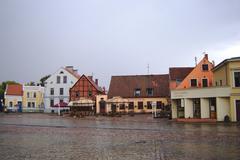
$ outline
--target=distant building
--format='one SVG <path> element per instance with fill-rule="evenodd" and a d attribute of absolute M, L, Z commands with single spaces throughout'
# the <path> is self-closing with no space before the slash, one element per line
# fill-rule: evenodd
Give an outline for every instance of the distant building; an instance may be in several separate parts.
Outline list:
<path fill-rule="evenodd" d="M 209 62 L 206 55 L 204 58 L 176 89 L 171 89 L 172 109 L 172 118 L 184 118 L 189 120 L 194 119 L 198 119 L 202 120 L 211 119 L 219 121 L 224 121 L 227 115 L 231 121 L 240 121 L 240 58 L 238 57 L 225 60 L 218 65 L 214 67 L 212 63 Z"/>
<path fill-rule="evenodd" d="M 53 106 L 56 106 L 61 105 L 61 107 L 66 107 L 62 105 L 65 104 L 67 105 L 69 101 L 69 90 L 77 81 L 80 77 L 80 75 L 76 72 L 78 71 L 74 69 L 73 66 L 68 66 L 64 68 L 63 67 L 59 69 L 48 78 L 45 82 L 45 91 L 44 100 L 45 108 L 45 112 L 56 112 L 57 110 L 57 108 Z"/>
<path fill-rule="evenodd" d="M 44 111 L 44 87 L 38 86 L 23 86 L 23 112 L 40 112 Z"/>
<path fill-rule="evenodd" d="M 21 110 L 22 106 L 23 87 L 22 85 L 18 84 L 9 84 L 6 86 L 5 95 L 4 93 L 5 103 L 5 108 L 6 106 L 8 110 L 16 112 Z"/>
<path fill-rule="evenodd" d="M 153 111 L 153 105 L 157 107 L 157 109 L 164 109 L 169 103 L 170 94 L 169 93 L 169 77 L 168 73 L 163 75 L 140 75 L 118 76 L 112 76 L 109 89 L 108 96 L 106 102 L 106 109 L 103 104 L 98 110 L 100 113 L 113 111 L 122 112 L 133 112 L 140 113 L 144 112 L 149 113 Z M 106 97 L 102 97 L 101 100 L 106 99 Z"/>

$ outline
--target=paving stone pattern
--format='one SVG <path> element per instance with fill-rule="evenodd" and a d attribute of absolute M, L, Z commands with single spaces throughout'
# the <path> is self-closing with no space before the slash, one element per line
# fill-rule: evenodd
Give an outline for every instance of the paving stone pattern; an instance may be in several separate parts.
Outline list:
<path fill-rule="evenodd" d="M 48 114 L 0 114 L 0 160 L 63 160 L 67 159 L 94 160 L 141 160 L 145 159 L 154 160 L 191 160 L 195 159 L 206 160 L 240 160 L 240 128 L 239 124 L 225 124 L 221 123 L 213 124 L 194 124 L 178 123 L 163 119 L 154 119 L 149 115 L 137 115 L 133 117 L 126 116 L 118 117 L 89 117 L 80 119 L 76 119 L 68 117 L 60 117 Z"/>

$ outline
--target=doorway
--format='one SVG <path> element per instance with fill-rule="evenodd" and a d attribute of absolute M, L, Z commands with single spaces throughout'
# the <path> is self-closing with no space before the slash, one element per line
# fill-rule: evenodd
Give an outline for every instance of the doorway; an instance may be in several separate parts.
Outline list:
<path fill-rule="evenodd" d="M 99 101 L 100 109 L 100 113 L 106 113 L 106 103 L 102 98 L 100 102 Z"/>
<path fill-rule="evenodd" d="M 216 119 L 216 98 L 210 98 L 209 101 L 210 114 L 210 118 L 212 119 Z"/>
<path fill-rule="evenodd" d="M 198 98 L 194 99 L 193 100 L 193 117 L 196 118 L 201 118 L 201 114 L 200 99 Z"/>

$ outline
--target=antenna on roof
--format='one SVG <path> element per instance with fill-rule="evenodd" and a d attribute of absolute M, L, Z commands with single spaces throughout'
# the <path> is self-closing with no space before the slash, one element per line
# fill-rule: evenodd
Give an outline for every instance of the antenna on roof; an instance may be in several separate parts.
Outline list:
<path fill-rule="evenodd" d="M 197 57 L 195 55 L 195 66 L 197 66 Z"/>

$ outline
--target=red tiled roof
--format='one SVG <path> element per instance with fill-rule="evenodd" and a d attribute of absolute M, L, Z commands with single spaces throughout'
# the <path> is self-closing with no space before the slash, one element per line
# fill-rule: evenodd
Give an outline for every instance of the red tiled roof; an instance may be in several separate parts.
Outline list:
<path fill-rule="evenodd" d="M 134 94 L 135 89 L 141 89 L 141 96 L 137 96 L 140 97 L 169 97 L 169 77 L 168 73 L 163 75 L 139 75 L 119 76 L 112 76 L 109 89 L 108 96 L 110 98 L 117 96 L 119 96 L 125 98 L 131 98 L 135 97 Z M 147 88 L 153 88 L 153 96 L 148 96 L 146 92 Z"/>
<path fill-rule="evenodd" d="M 6 91 L 6 95 L 10 95 L 21 96 L 23 95 L 23 86 L 19 84 L 9 84 L 8 86 L 7 84 Z"/>
<path fill-rule="evenodd" d="M 181 80 L 182 80 L 195 68 L 193 67 L 171 67 L 173 68 L 169 68 L 169 79 L 172 80 L 178 80 L 176 79 Z"/>

